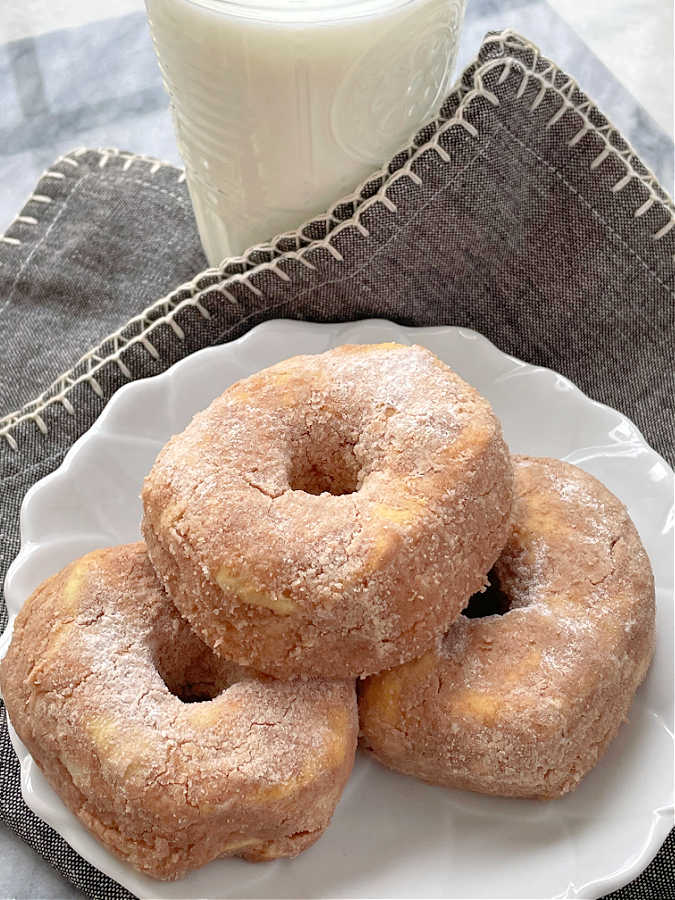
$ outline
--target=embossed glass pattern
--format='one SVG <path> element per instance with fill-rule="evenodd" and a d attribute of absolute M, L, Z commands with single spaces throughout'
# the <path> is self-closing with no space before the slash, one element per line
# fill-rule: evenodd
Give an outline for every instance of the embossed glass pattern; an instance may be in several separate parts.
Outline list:
<path fill-rule="evenodd" d="M 202 242 L 211 265 L 300 224 L 325 209 L 337 197 L 349 192 L 407 141 L 411 134 L 434 115 L 450 84 L 466 0 L 351 0 L 343 3 L 317 0 L 267 0 L 265 5 L 214 0 L 145 0 L 164 83 L 169 94 L 176 133 Z"/>

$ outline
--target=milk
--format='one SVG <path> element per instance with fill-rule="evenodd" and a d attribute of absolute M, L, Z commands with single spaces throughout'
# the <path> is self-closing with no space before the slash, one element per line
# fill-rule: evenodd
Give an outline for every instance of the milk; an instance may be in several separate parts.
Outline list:
<path fill-rule="evenodd" d="M 148 16 L 164 82 L 170 97 L 176 133 L 202 243 L 211 265 L 305 222 L 348 193 L 406 143 L 413 132 L 434 115 L 449 86 L 465 0 L 261 0 L 262 5 L 244 0 L 146 0 Z"/>

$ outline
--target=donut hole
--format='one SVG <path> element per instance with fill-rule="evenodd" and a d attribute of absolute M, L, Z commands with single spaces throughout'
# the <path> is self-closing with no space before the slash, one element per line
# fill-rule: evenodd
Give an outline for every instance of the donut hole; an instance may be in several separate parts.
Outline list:
<path fill-rule="evenodd" d="M 469 619 L 498 615 L 503 615 L 511 609 L 511 601 L 507 594 L 502 590 L 496 571 L 493 567 L 488 574 L 488 585 L 485 590 L 472 595 L 467 606 L 461 613 Z"/>
<path fill-rule="evenodd" d="M 191 632 L 187 634 L 187 627 L 181 625 L 178 635 L 174 639 L 156 647 L 154 654 L 154 666 L 169 692 L 185 703 L 192 703 L 213 700 L 239 679 L 237 675 L 238 667 L 217 657 L 210 648 Z"/>
<path fill-rule="evenodd" d="M 291 490 L 316 495 L 327 493 L 336 496 L 352 494 L 359 489 L 361 465 L 355 452 L 358 435 L 351 433 L 344 423 L 327 421 L 313 425 L 292 449 L 288 469 L 288 482 Z"/>

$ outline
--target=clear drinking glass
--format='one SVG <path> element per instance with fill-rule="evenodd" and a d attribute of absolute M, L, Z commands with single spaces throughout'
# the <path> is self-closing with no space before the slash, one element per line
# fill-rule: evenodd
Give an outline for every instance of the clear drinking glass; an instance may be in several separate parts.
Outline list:
<path fill-rule="evenodd" d="M 146 0 L 149 22 L 166 89 L 170 96 L 176 134 L 202 243 L 211 265 L 305 222 L 350 191 L 399 149 L 416 129 L 433 116 L 449 87 L 466 0 L 203 0 Z"/>

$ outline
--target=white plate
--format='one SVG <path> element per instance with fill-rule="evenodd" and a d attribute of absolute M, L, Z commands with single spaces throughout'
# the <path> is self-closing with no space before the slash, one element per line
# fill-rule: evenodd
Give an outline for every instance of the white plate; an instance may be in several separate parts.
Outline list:
<path fill-rule="evenodd" d="M 295 353 L 316 353 L 344 343 L 395 341 L 425 344 L 490 399 L 513 451 L 564 458 L 595 474 L 627 505 L 650 555 L 657 586 L 657 649 L 654 663 L 633 704 L 630 718 L 601 762 L 574 793 L 550 802 L 500 799 L 434 787 L 390 772 L 367 759 L 359 758 L 329 830 L 317 844 L 296 860 L 252 865 L 236 859 L 218 860 L 176 883 L 159 883 L 142 876 L 107 852 L 60 802 L 13 733 L 11 737 L 22 765 L 22 789 L 26 802 L 84 857 L 141 898 L 310 897 L 597 897 L 630 881 L 650 862 L 672 825 L 673 695 L 672 519 L 673 473 L 648 445 L 634 425 L 618 412 L 590 400 L 561 375 L 509 358 L 475 332 L 450 327 L 410 329 L 374 320 L 349 324 L 317 325 L 287 321 L 266 322 L 235 342 L 195 353 L 159 376 L 127 385 L 114 396 L 96 423 L 71 449 L 61 467 L 28 491 L 21 513 L 22 548 L 6 579 L 6 600 L 12 621 L 28 594 L 46 577 L 89 549 L 139 538 L 140 484 L 163 443 L 232 382 Z"/>

